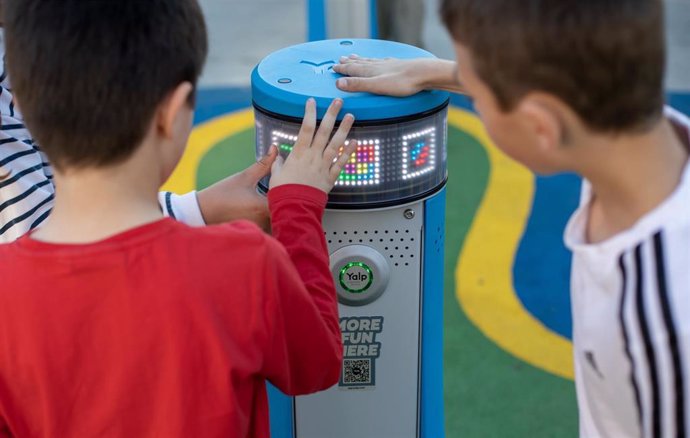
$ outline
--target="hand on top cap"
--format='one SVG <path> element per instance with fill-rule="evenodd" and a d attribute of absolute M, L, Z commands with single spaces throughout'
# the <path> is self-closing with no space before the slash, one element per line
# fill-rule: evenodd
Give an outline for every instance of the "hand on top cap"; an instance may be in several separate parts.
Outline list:
<path fill-rule="evenodd" d="M 274 163 L 271 170 L 270 189 L 287 184 L 300 184 L 310 186 L 321 190 L 327 193 L 332 189 L 344 166 L 354 151 L 356 146 L 355 140 L 345 144 L 347 137 L 354 121 L 354 117 L 350 113 L 345 116 L 335 134 L 331 137 L 337 116 L 344 102 L 340 99 L 334 100 L 329 107 L 317 131 L 316 126 L 316 103 L 314 99 L 309 99 L 306 104 L 305 115 L 303 123 L 291 153 L 284 161 L 280 155 Z"/>
<path fill-rule="evenodd" d="M 340 63 L 333 66 L 333 71 L 350 77 L 338 79 L 336 85 L 340 90 L 353 92 L 368 92 L 376 94 L 402 97 L 415 94 L 423 90 L 425 84 L 423 60 L 403 60 L 392 58 L 379 59 L 365 58 L 354 55 L 347 57 L 340 57 Z"/>

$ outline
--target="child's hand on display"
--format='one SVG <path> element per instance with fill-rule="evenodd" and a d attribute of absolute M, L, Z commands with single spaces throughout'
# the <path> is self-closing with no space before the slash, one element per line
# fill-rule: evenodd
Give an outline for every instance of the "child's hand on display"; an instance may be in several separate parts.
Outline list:
<path fill-rule="evenodd" d="M 314 98 L 307 100 L 304 120 L 297 139 L 289 156 L 284 160 L 279 156 L 274 163 L 271 172 L 270 189 L 287 184 L 300 184 L 310 186 L 321 190 L 327 193 L 332 189 L 344 166 L 354 151 L 357 143 L 353 140 L 346 145 L 347 136 L 354 122 L 354 118 L 350 113 L 345 116 L 335 134 L 331 137 L 337 116 L 344 102 L 340 99 L 334 100 L 329 107 L 317 131 L 316 126 L 316 103 Z"/>
<path fill-rule="evenodd" d="M 272 147 L 268 154 L 243 171 L 224 179 L 197 193 L 198 200 L 205 222 L 210 225 L 241 219 L 251 220 L 265 230 L 270 230 L 270 216 L 266 198 L 257 192 L 257 186 L 260 180 L 268 174 L 278 154 L 277 148 Z"/>

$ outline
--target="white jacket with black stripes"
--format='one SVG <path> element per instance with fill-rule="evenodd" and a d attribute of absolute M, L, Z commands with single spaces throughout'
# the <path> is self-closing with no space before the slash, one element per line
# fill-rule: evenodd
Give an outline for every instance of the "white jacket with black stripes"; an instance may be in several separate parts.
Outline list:
<path fill-rule="evenodd" d="M 586 244 L 585 232 L 591 198 L 591 187 L 585 182 L 580 209 L 573 215 L 566 231 L 566 244 L 573 252 L 571 288 L 575 374 L 580 420 L 580 437 L 585 438 L 690 438 L 690 163 L 687 163 L 680 185 L 667 200 L 640 220 L 631 228 L 599 244 Z M 675 125 L 679 134 L 690 140 L 690 119 L 668 108 L 665 114 Z"/>

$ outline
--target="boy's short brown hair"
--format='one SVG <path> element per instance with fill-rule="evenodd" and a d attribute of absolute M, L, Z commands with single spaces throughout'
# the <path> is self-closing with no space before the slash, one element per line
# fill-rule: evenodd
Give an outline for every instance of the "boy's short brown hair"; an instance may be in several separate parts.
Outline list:
<path fill-rule="evenodd" d="M 186 80 L 195 85 L 201 72 L 207 52 L 207 36 L 203 15 L 196 0 L 4 0 L 4 11 L 7 67 L 18 102 L 28 128 L 56 167 L 104 166 L 122 161 L 131 155 L 143 139 L 157 107 L 174 88 Z"/>
<path fill-rule="evenodd" d="M 621 132 L 645 130 L 661 117 L 664 100 L 665 43 L 662 0 L 443 0 L 441 10 L 442 18 L 454 39 L 470 51 L 478 75 L 490 88 L 504 111 L 509 111 L 530 91 L 550 92 L 571 106 L 589 128 L 601 132 Z"/>

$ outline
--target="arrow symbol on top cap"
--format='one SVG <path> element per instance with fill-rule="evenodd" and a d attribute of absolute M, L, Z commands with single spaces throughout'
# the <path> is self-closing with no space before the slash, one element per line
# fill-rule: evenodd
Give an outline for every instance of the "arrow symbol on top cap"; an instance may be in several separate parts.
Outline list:
<path fill-rule="evenodd" d="M 310 61 L 304 60 L 303 60 L 299 63 L 311 65 L 315 67 L 320 67 L 329 64 L 335 64 L 335 62 L 333 61 L 326 61 L 319 63 L 315 63 Z"/>
<path fill-rule="evenodd" d="M 300 64 L 306 64 L 312 66 L 314 73 L 319 74 L 324 74 L 330 71 L 335 63 L 334 61 L 330 60 L 318 63 L 313 62 L 305 60 L 300 61 Z"/>

